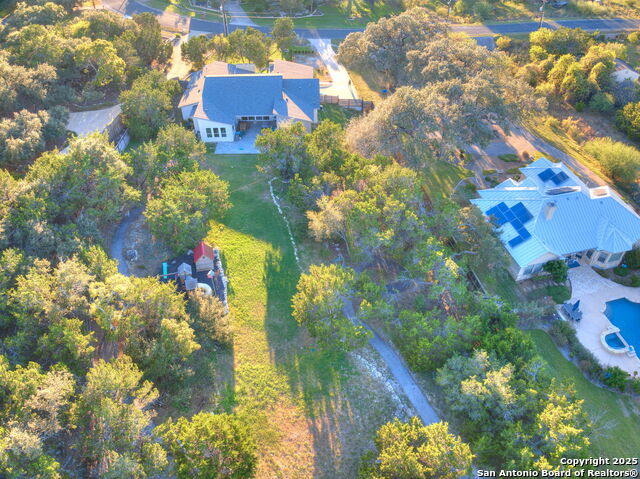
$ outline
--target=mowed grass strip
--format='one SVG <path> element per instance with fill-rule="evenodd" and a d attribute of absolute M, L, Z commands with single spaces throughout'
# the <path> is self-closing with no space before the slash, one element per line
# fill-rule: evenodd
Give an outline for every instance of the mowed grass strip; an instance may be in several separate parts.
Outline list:
<path fill-rule="evenodd" d="M 348 355 L 328 355 L 322 352 L 292 318 L 290 304 L 300 272 L 296 264 L 284 222 L 271 201 L 266 178 L 256 170 L 256 155 L 210 155 L 208 166 L 230 185 L 232 207 L 222 222 L 212 224 L 207 240 L 221 248 L 223 260 L 229 279 L 229 303 L 235 335 L 233 351 L 234 396 L 237 411 L 250 418 L 258 435 L 260 463 L 257 478 L 309 478 L 314 477 L 355 478 L 360 455 L 370 446 L 373 435 L 379 425 L 393 418 L 398 410 L 389 393 L 368 374 L 361 372 Z"/>
<path fill-rule="evenodd" d="M 590 456 L 595 457 L 640 457 L 640 401 L 636 398 L 623 395 L 597 387 L 583 376 L 582 372 L 573 364 L 564 358 L 547 333 L 541 330 L 534 330 L 528 332 L 537 347 L 540 356 L 544 358 L 547 363 L 550 374 L 560 382 L 574 383 L 578 399 L 584 399 L 584 409 L 595 424 L 594 431 L 590 438 L 591 442 Z"/>

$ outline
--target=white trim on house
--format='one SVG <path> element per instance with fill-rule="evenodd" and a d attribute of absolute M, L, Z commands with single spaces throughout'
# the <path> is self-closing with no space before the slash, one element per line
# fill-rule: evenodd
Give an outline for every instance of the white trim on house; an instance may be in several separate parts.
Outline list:
<path fill-rule="evenodd" d="M 234 141 L 235 133 L 235 126 L 230 124 L 221 123 L 203 119 L 193 118 L 194 128 L 201 140 L 206 143 L 229 142 Z"/>

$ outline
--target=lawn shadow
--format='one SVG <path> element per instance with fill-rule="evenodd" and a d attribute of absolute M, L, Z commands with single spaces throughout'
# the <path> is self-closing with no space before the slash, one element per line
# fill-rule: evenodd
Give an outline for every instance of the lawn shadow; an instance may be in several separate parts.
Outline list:
<path fill-rule="evenodd" d="M 299 400 L 306 413 L 309 429 L 313 437 L 317 477 L 345 477 L 351 470 L 347 471 L 341 458 L 346 455 L 342 435 L 354 427 L 354 406 L 345 392 L 345 386 L 355 373 L 345 353 L 329 353 L 322 350 L 295 321 L 291 315 L 291 298 L 294 294 L 299 275 L 291 252 L 288 248 L 284 255 L 269 253 L 265 259 L 264 274 L 267 291 L 267 303 L 266 332 L 273 361 L 279 369 L 285 373 L 293 397 Z"/>

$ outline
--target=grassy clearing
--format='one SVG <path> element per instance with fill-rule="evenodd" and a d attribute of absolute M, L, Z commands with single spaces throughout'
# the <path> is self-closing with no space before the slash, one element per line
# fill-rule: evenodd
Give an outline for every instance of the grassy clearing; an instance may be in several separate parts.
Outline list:
<path fill-rule="evenodd" d="M 535 330 L 528 333 L 535 343 L 539 353 L 547 362 L 550 374 L 560 382 L 573 383 L 579 398 L 584 400 L 584 408 L 596 425 L 594 432 L 591 437 L 591 446 L 590 455 L 594 457 L 637 457 L 640 450 L 640 400 L 599 388 L 586 379 L 576 366 L 566 360 L 558 350 L 547 333 L 540 330 Z"/>
<path fill-rule="evenodd" d="M 580 144 L 575 140 L 569 136 L 564 134 L 548 124 L 546 120 L 551 117 L 539 118 L 526 122 L 526 128 L 544 141 L 570 155 L 605 180 L 607 176 L 602 173 L 596 161 L 590 156 L 584 153 Z M 550 158 L 547 154 L 543 156 Z"/>
<path fill-rule="evenodd" d="M 358 94 L 363 100 L 376 102 L 384 99 L 385 95 L 382 91 L 386 88 L 380 80 L 378 75 L 373 72 L 357 72 L 349 69 L 349 75 Z"/>
<path fill-rule="evenodd" d="M 382 17 L 386 17 L 400 13 L 400 9 L 391 5 L 387 2 L 378 0 L 372 5 L 365 0 L 343 0 L 337 5 L 321 5 L 317 8 L 324 14 L 320 16 L 316 16 L 305 18 L 294 18 L 294 23 L 297 28 L 343 28 L 347 29 L 364 27 L 367 23 L 376 21 Z M 274 20 L 262 17 L 269 15 L 277 15 L 277 12 L 264 11 L 264 2 L 260 0 L 242 0 L 241 4 L 243 8 L 251 17 L 254 22 L 260 25 L 267 26 L 272 24 Z"/>
<path fill-rule="evenodd" d="M 473 175 L 474 174 L 470 171 L 443 161 L 437 161 L 429 164 L 423 171 L 425 183 L 428 191 L 432 199 L 445 198 L 450 197 L 453 192 L 454 187 L 463 179 Z"/>
<path fill-rule="evenodd" d="M 396 406 L 380 385 L 354 365 L 348 356 L 331 357 L 319 351 L 314 343 L 291 317 L 290 302 L 299 274 L 284 223 L 271 201 L 266 180 L 256 169 L 256 157 L 252 155 L 210 155 L 208 166 L 230 184 L 232 208 L 222 222 L 212 224 L 207 240 L 220 247 L 229 278 L 229 299 L 235 336 L 233 355 L 233 384 L 226 401 L 236 403 L 236 409 L 249 418 L 258 434 L 260 464 L 257 478 L 354 477 L 359 457 L 370 445 L 371 438 L 377 426 L 393 417 Z"/>
<path fill-rule="evenodd" d="M 341 106 L 330 104 L 325 104 L 319 112 L 319 121 L 329 120 L 340 125 L 344 126 L 353 118 L 359 116 L 359 112 L 355 110 L 339 107 Z"/>

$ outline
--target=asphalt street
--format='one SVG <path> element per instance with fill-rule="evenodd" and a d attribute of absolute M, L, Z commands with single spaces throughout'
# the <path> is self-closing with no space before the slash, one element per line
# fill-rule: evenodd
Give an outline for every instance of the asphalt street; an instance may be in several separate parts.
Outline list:
<path fill-rule="evenodd" d="M 596 31 L 605 32 L 640 29 L 640 19 L 633 19 L 614 18 L 610 19 L 593 19 L 553 20 L 545 21 L 543 26 L 548 28 L 555 29 L 561 26 L 572 28 L 581 28 L 587 31 Z M 525 22 L 477 25 L 452 25 L 452 30 L 466 33 L 472 36 L 529 33 L 538 29 L 538 22 Z M 114 10 L 119 11 L 127 15 L 132 15 L 144 12 L 160 13 L 160 10 L 154 9 L 133 0 L 106 0 L 102 3 Z M 306 38 L 319 38 L 342 39 L 352 32 L 362 31 L 362 29 L 341 29 L 337 28 L 327 29 L 296 29 L 297 34 Z M 191 18 L 190 30 L 214 34 L 223 33 L 223 26 L 221 22 L 217 22 L 199 19 Z M 259 26 L 258 29 L 266 33 L 270 32 L 270 27 Z M 238 25 L 230 25 L 230 31 L 246 27 Z"/>

